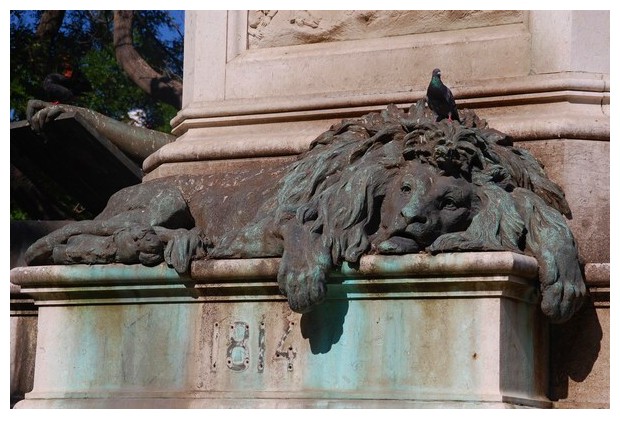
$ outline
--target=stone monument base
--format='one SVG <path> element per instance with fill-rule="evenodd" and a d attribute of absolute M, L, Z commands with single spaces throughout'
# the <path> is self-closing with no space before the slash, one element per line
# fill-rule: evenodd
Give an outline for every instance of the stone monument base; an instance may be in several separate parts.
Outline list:
<path fill-rule="evenodd" d="M 345 266 L 330 279 L 328 300 L 311 312 L 303 315 L 291 312 L 275 281 L 279 259 L 227 260 L 198 261 L 193 263 L 191 276 L 184 277 L 164 266 L 61 266 L 14 268 L 10 280 L 35 299 L 39 312 L 34 388 L 15 408 L 344 408 L 486 408 L 551 407 L 546 395 L 548 380 L 547 326 L 539 309 L 536 283 L 537 263 L 533 258 L 508 252 L 430 255 L 365 256 L 357 267 Z"/>

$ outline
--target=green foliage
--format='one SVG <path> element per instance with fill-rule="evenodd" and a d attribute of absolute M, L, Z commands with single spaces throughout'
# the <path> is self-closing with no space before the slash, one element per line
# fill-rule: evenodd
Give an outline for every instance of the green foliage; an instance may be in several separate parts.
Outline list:
<path fill-rule="evenodd" d="M 112 41 L 113 11 L 93 11 L 79 10 L 66 12 L 60 31 L 49 40 L 40 40 L 36 35 L 36 27 L 42 14 L 42 11 L 11 11 L 10 39 L 11 67 L 10 105 L 13 113 L 11 120 L 25 120 L 25 109 L 27 101 L 32 98 L 45 99 L 42 83 L 46 75 L 53 72 L 61 72 L 66 61 L 89 82 L 92 89 L 79 97 L 74 104 L 89 108 L 119 120 L 126 120 L 128 111 L 139 108 L 146 112 L 148 127 L 166 132 L 170 131 L 169 121 L 177 111 L 163 102 L 156 101 L 137 87 L 125 74 L 116 61 Z M 183 59 L 183 36 L 169 11 L 146 11 L 136 11 L 134 19 L 134 43 L 137 50 L 154 69 L 177 80 L 181 80 Z M 162 36 L 165 29 L 167 37 Z"/>
<path fill-rule="evenodd" d="M 11 221 L 18 220 L 28 220 L 29 218 L 28 214 L 24 210 L 19 207 L 15 207 L 13 203 L 13 201 L 11 201 L 10 218 Z"/>

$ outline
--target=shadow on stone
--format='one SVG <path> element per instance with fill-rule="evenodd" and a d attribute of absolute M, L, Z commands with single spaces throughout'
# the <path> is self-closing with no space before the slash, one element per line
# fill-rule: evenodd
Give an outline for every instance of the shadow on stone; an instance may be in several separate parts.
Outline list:
<path fill-rule="evenodd" d="M 603 337 L 603 331 L 593 302 L 589 297 L 580 310 L 565 324 L 551 325 L 550 362 L 550 399 L 554 401 L 567 398 L 569 393 L 569 378 L 574 381 L 581 382 L 587 378 L 598 358 L 601 347 L 601 341 Z"/>
<path fill-rule="evenodd" d="M 339 291 L 329 294 L 328 300 L 318 306 L 310 312 L 302 315 L 300 323 L 301 335 L 309 341 L 312 354 L 321 354 L 328 353 L 331 349 L 332 345 L 337 344 L 343 333 L 343 328 L 345 317 L 348 311 L 349 306 L 346 292 L 342 291 Z"/>

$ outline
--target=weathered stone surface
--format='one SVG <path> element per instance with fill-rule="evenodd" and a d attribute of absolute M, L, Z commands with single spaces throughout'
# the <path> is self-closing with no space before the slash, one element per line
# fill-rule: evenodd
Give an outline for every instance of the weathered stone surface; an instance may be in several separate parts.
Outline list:
<path fill-rule="evenodd" d="M 427 11 L 418 10 L 412 11 L 403 10 L 399 11 L 374 10 L 356 11 L 339 11 L 335 10 L 319 11 L 263 10 L 265 11 L 249 11 L 248 22 L 249 48 L 262 48 L 280 46 L 286 46 L 334 41 L 380 38 L 410 34 L 415 34 L 508 24 L 524 22 L 528 15 L 523 11 L 490 11 L 486 10 L 470 11 L 461 10 Z"/>
<path fill-rule="evenodd" d="M 428 73 L 436 67 L 442 68 L 446 82 L 526 75 L 528 71 L 528 60 L 530 36 L 524 24 L 511 24 L 506 26 L 477 28 L 436 33 L 418 34 L 392 37 L 387 45 L 384 39 L 371 39 L 363 41 L 348 41 L 272 48 L 268 50 L 247 50 L 235 60 L 226 64 L 225 99 L 264 98 L 280 95 L 307 97 L 319 93 L 380 93 L 400 91 L 409 91 L 418 84 L 428 84 Z M 495 56 L 475 56 L 480 49 L 496 52 Z M 441 49 L 445 59 L 438 60 L 435 53 L 438 45 L 442 45 Z M 309 80 L 302 76 L 313 76 Z"/>
<path fill-rule="evenodd" d="M 25 394 L 32 390 L 34 377 L 37 337 L 37 309 L 31 297 L 22 293 L 18 285 L 10 284 L 10 404 L 11 408 L 18 401 L 23 399 Z M 27 248 L 36 240 L 62 226 L 66 225 L 71 221 L 12 221 L 10 225 L 10 268 L 26 265 L 24 254 Z"/>
<path fill-rule="evenodd" d="M 610 279 L 610 263 L 590 263 L 585 265 L 585 270 L 586 282 L 590 285 L 599 287 L 600 286 L 605 286 L 609 287 Z"/>
<path fill-rule="evenodd" d="M 183 108 L 173 122 L 176 126 L 184 119 L 192 119 L 197 109 L 199 118 L 209 117 L 205 110 L 222 107 L 227 110 L 226 116 L 240 115 L 239 108 L 226 109 L 229 102 L 236 101 L 239 106 L 251 107 L 257 104 L 283 110 L 272 101 L 280 97 L 294 104 L 303 103 L 307 98 L 328 99 L 345 97 L 345 106 L 354 98 L 376 94 L 410 93 L 418 85 L 428 84 L 427 74 L 437 66 L 444 71 L 446 81 L 451 83 L 493 78 L 527 76 L 530 70 L 530 34 L 525 23 L 521 22 L 490 27 L 480 27 L 378 38 L 277 47 L 266 49 L 247 49 L 247 16 L 245 11 L 212 11 L 203 13 L 188 13 L 186 25 L 186 59 L 184 85 Z M 479 56 L 479 52 L 496 52 L 494 56 Z M 299 109 L 286 109 L 290 112 Z"/>
<path fill-rule="evenodd" d="M 27 392 L 31 391 L 33 387 L 35 364 L 37 337 L 37 322 L 36 311 L 33 309 L 26 314 L 21 311 L 15 311 L 10 318 L 10 393 L 11 407 L 18 401 L 22 400 Z"/>
<path fill-rule="evenodd" d="M 532 42 L 532 49 L 537 54 L 534 58 L 532 64 L 532 72 L 539 74 L 563 71 L 576 71 L 610 73 L 610 16 L 609 11 L 601 10 L 584 10 L 578 11 L 556 10 L 530 12 L 530 27 L 533 35 Z"/>

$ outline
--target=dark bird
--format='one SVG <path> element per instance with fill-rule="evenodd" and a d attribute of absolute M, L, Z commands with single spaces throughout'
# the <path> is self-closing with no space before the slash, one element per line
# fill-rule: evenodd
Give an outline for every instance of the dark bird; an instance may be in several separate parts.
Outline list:
<path fill-rule="evenodd" d="M 428 104 L 431 109 L 437 116 L 436 122 L 446 118 L 447 118 L 451 121 L 453 119 L 460 122 L 460 120 L 453 95 L 450 89 L 444 85 L 441 79 L 441 70 L 436 68 L 432 73 L 432 78 L 427 90 L 427 98 Z"/>
<path fill-rule="evenodd" d="M 46 76 L 43 83 L 43 88 L 46 94 L 47 100 L 56 103 L 70 103 L 79 95 L 84 91 L 89 89 L 89 84 L 83 79 L 78 78 L 70 66 L 65 66 L 63 73 L 51 73 Z"/>

